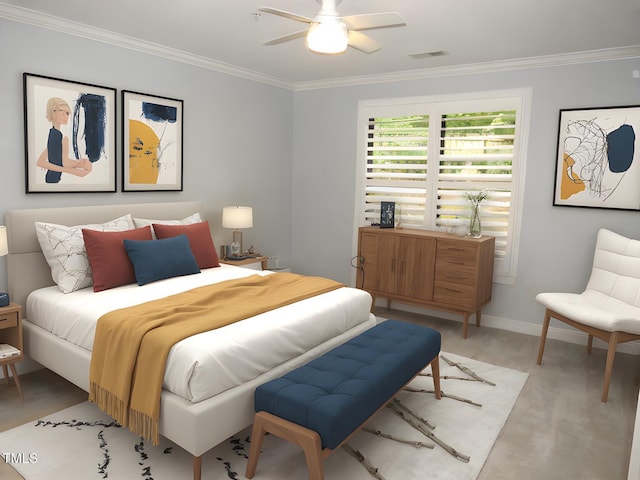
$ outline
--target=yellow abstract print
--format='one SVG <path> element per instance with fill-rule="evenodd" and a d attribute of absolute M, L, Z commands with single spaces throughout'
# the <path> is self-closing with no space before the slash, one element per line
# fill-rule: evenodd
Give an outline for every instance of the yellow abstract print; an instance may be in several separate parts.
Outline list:
<path fill-rule="evenodd" d="M 160 145 L 160 140 L 152 128 L 140 121 L 136 120 L 129 120 L 129 178 L 131 183 L 138 184 L 156 184 L 158 180 L 159 167 L 158 160 Z"/>
<path fill-rule="evenodd" d="M 573 169 L 575 162 L 571 156 L 565 153 L 563 157 L 563 173 L 561 181 L 561 199 L 565 200 L 575 194 L 585 190 L 585 184 L 579 176 Z"/>

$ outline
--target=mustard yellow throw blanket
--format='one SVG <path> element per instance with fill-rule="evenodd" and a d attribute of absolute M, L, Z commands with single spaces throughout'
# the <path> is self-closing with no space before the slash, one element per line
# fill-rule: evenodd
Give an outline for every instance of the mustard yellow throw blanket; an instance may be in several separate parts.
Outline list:
<path fill-rule="evenodd" d="M 288 273 L 277 273 L 264 276 L 256 275 L 200 287 L 161 299 L 109 312 L 98 320 L 91 359 L 89 399 L 124 426 L 156 445 L 159 441 L 159 422 L 160 400 L 167 356 L 173 344 L 190 336 L 227 325 L 273 309 L 339 288 L 342 284 L 325 278 L 304 276 Z"/>

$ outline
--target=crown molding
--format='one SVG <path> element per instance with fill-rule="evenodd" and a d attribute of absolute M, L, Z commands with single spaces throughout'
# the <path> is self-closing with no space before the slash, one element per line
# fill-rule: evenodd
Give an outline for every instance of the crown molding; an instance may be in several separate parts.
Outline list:
<path fill-rule="evenodd" d="M 632 58 L 640 58 L 640 45 L 554 55 L 522 58 L 499 61 L 460 65 L 394 72 L 385 74 L 345 77 L 328 80 L 295 83 L 295 91 L 310 90 L 384 83 L 425 79 L 430 78 L 491 73 L 505 71 L 562 66 L 572 64 L 618 60 Z"/>
<path fill-rule="evenodd" d="M 175 61 L 254 81 L 290 90 L 294 89 L 294 84 L 254 71 L 193 54 L 154 43 L 146 41 L 68 20 L 0 2 L 0 18 L 2 18 L 68 34 L 156 56 Z"/>
<path fill-rule="evenodd" d="M 595 62 L 635 58 L 640 58 L 640 45 L 555 55 L 532 57 L 490 62 L 412 70 L 380 74 L 345 77 L 315 81 L 289 82 L 258 72 L 157 44 L 45 14 L 28 9 L 0 2 L 0 17 L 6 19 L 85 38 L 187 64 L 289 90 L 300 91 L 406 81 L 449 76 L 468 75 L 537 68 L 553 67 L 571 64 Z"/>

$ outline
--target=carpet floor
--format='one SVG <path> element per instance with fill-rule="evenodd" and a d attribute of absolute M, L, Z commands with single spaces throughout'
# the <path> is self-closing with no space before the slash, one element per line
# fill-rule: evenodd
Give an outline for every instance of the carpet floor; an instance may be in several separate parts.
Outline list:
<path fill-rule="evenodd" d="M 436 443 L 409 425 L 389 408 L 384 409 L 366 425 L 373 433 L 361 431 L 348 441 L 348 445 L 366 459 L 363 464 L 344 449 L 339 449 L 324 462 L 326 480 L 422 479 L 427 471 L 430 479 L 474 480 L 478 476 L 528 377 L 527 373 L 496 366 L 448 353 L 442 353 L 446 359 L 465 366 L 490 383 L 475 381 L 465 372 L 441 359 L 442 390 L 447 396 L 438 402 L 431 393 L 403 391 L 397 397 L 403 405 L 435 426 Z M 10 430 L 0 433 L 0 443 L 5 461 L 27 480 L 65 480 L 115 479 L 192 479 L 192 457 L 179 447 L 164 439 L 160 446 L 154 447 L 120 426 L 93 405 L 85 402 Z M 265 440 L 257 469 L 256 480 L 308 479 L 304 456 L 300 448 L 269 434 Z M 203 458 L 203 480 L 244 479 L 250 440 L 249 428 L 206 453 Z M 409 385 L 415 390 L 433 390 L 433 384 L 430 376 L 419 376 Z M 377 431 L 411 442 L 424 442 L 434 447 L 419 447 L 378 436 Z M 440 445 L 439 440 L 453 449 L 454 455 Z"/>

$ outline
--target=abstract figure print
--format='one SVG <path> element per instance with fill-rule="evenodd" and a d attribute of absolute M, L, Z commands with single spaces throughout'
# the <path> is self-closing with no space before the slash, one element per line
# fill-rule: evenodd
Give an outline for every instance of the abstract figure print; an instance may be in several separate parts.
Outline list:
<path fill-rule="evenodd" d="M 73 157 L 70 152 L 69 137 L 63 133 L 63 129 L 69 122 L 71 115 L 71 109 L 67 101 L 59 97 L 50 97 L 46 103 L 46 118 L 51 124 L 46 142 L 46 146 L 37 158 L 37 166 L 46 170 L 44 178 L 45 183 L 52 184 L 61 182 L 64 173 L 78 177 L 84 177 L 90 174 L 93 168 L 93 163 L 97 162 L 103 155 L 106 123 L 106 101 L 103 96 L 88 94 L 80 94 L 73 103 L 73 118 L 71 134 Z M 78 137 L 84 138 L 84 148 L 79 144 Z"/>

